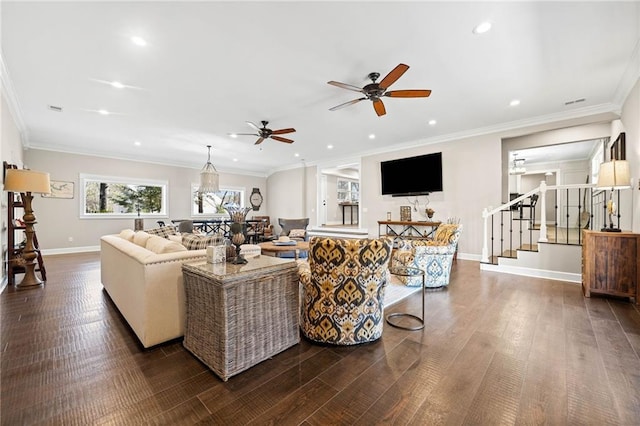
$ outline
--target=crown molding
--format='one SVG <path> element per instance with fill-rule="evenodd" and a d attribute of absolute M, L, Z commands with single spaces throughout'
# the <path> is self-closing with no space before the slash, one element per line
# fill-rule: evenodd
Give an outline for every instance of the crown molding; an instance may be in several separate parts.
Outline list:
<path fill-rule="evenodd" d="M 8 70 L 5 64 L 3 52 L 0 49 L 0 88 L 6 100 L 10 115 L 11 115 L 20 135 L 22 144 L 25 149 L 29 147 L 27 131 L 22 116 L 22 114 Z"/>
<path fill-rule="evenodd" d="M 620 117 L 620 106 L 611 103 L 607 103 L 565 112 L 551 114 L 519 120 L 458 132 L 433 137 L 421 140 L 395 145 L 391 148 L 382 148 L 361 153 L 363 157 L 382 154 L 429 145 L 466 139 L 494 134 L 500 135 L 501 138 L 512 137 L 516 136 L 508 133 L 518 130 L 524 132 L 524 134 L 535 133 L 546 129 L 535 130 L 530 128 L 540 126 L 558 124 L 566 121 L 571 120 L 593 117 L 599 115 L 611 115 L 610 120 Z"/>

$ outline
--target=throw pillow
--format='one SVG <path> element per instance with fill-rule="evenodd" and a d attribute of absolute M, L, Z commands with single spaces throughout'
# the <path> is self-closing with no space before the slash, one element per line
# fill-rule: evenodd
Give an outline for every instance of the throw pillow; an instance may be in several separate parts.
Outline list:
<path fill-rule="evenodd" d="M 222 244 L 223 239 L 219 236 L 205 236 L 194 234 L 182 234 L 182 245 L 186 247 L 189 250 L 193 250 L 206 249 L 207 246 Z"/>
<path fill-rule="evenodd" d="M 178 233 L 176 227 L 172 225 L 166 225 L 168 226 L 159 227 L 146 230 L 144 231 L 151 235 L 156 235 L 164 238 L 168 238 L 169 235 L 173 235 Z"/>
<path fill-rule="evenodd" d="M 289 234 L 289 237 L 292 238 L 305 238 L 306 236 L 306 230 L 302 229 L 292 229 Z"/>
<path fill-rule="evenodd" d="M 182 244 L 182 236 L 179 234 L 175 234 L 173 235 L 169 235 L 168 238 L 171 241 L 176 242 Z"/>
<path fill-rule="evenodd" d="M 436 230 L 434 237 L 434 241 L 441 243 L 449 244 L 453 238 L 458 226 L 457 224 L 440 224 Z"/>

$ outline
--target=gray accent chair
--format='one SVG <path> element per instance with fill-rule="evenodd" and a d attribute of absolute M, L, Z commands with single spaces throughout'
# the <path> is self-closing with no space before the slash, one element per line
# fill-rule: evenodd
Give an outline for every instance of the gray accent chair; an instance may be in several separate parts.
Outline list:
<path fill-rule="evenodd" d="M 286 218 L 278 218 L 278 223 L 281 228 L 280 236 L 290 236 L 291 230 L 306 230 L 309 223 L 309 218 L 290 219 Z M 305 232 L 304 240 L 308 239 Z"/>

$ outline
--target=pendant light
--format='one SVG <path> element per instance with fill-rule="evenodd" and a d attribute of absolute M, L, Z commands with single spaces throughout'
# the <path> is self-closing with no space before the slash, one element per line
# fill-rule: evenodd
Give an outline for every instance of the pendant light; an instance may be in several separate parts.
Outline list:
<path fill-rule="evenodd" d="M 213 165 L 210 160 L 210 152 L 211 146 L 207 144 L 208 152 L 208 158 L 206 163 L 200 173 L 200 186 L 198 192 L 202 194 L 207 193 L 214 193 L 219 191 L 219 175 L 217 171 Z"/>

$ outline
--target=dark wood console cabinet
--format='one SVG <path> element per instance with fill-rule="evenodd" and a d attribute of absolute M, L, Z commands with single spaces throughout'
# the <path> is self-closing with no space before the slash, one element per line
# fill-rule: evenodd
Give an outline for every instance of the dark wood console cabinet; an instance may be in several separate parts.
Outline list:
<path fill-rule="evenodd" d="M 638 303 L 638 286 L 640 282 L 640 234 L 628 232 L 604 232 L 584 230 L 583 235 L 582 262 L 582 284 L 584 296 L 589 298 L 591 293 L 627 297 Z"/>

